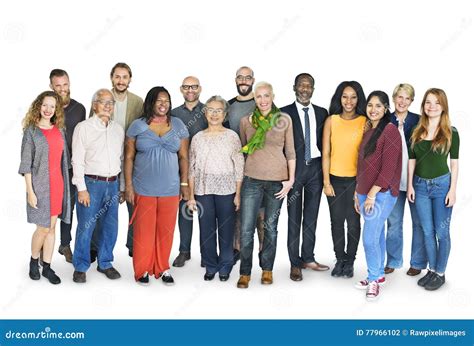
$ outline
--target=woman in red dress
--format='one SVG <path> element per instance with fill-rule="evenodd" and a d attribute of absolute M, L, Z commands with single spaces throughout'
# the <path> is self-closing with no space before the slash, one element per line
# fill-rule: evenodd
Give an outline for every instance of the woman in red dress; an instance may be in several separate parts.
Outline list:
<path fill-rule="evenodd" d="M 27 210 L 28 222 L 36 224 L 37 228 L 32 237 L 30 268 L 29 275 L 32 280 L 40 280 L 38 261 L 41 249 L 43 252 L 43 268 L 42 275 L 48 279 L 52 284 L 59 284 L 61 280 L 50 267 L 55 241 L 55 227 L 58 216 L 68 222 L 67 218 L 62 217 L 70 206 L 68 202 L 69 189 L 65 187 L 64 181 L 68 181 L 68 173 L 69 159 L 64 134 L 64 114 L 59 96 L 50 90 L 40 94 L 33 102 L 23 121 L 23 137 L 21 155 L 21 161 L 19 173 L 25 176 L 27 195 Z"/>

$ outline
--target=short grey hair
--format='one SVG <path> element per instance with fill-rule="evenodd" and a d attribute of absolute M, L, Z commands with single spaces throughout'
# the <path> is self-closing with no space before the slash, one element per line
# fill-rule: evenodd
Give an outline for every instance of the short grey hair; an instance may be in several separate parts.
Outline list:
<path fill-rule="evenodd" d="M 111 95 L 115 101 L 113 93 L 108 89 L 104 88 L 102 88 L 98 90 L 93 94 L 92 101 L 92 103 L 97 102 L 102 94 L 107 93 Z"/>
<path fill-rule="evenodd" d="M 262 82 L 258 82 L 255 86 L 254 89 L 255 93 L 258 89 L 262 88 L 266 88 L 270 90 L 273 97 L 274 95 L 273 86 L 269 83 L 264 81 L 260 81 Z"/>
<path fill-rule="evenodd" d="M 228 102 L 225 99 L 218 95 L 216 95 L 211 97 L 206 101 L 205 106 L 207 109 L 208 104 L 212 102 L 219 102 L 222 104 L 224 111 L 225 114 L 227 114 L 230 106 Z"/>

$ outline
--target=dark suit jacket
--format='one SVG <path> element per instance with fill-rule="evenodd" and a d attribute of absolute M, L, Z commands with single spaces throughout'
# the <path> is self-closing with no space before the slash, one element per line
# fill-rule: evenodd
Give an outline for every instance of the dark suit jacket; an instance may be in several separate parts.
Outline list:
<path fill-rule="evenodd" d="M 296 176 L 300 170 L 301 172 L 301 167 L 305 165 L 304 154 L 305 150 L 304 135 L 304 124 L 301 123 L 297 107 L 295 102 L 282 108 L 281 107 L 281 111 L 288 114 L 292 118 L 293 127 L 294 143 L 296 154 Z M 317 145 L 318 149 L 322 152 L 322 136 L 325 119 L 327 118 L 328 114 L 327 110 L 321 107 L 312 104 L 316 118 L 317 129 L 316 130 Z"/>

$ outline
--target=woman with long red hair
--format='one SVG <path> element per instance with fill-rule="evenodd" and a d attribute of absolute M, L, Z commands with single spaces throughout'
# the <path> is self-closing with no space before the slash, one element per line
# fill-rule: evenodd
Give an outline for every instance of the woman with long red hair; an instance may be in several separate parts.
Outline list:
<path fill-rule="evenodd" d="M 456 189 L 458 174 L 459 135 L 456 129 L 450 125 L 448 102 L 445 92 L 441 89 L 433 88 L 426 91 L 422 103 L 420 122 L 414 130 L 411 139 L 412 143 L 410 149 L 409 156 L 408 189 L 407 193 L 409 200 L 415 204 L 423 230 L 426 251 L 429 265 L 429 269 L 426 275 L 418 281 L 418 285 L 430 291 L 439 289 L 445 282 L 445 272 L 450 250 L 450 225 L 452 210 L 456 200 Z M 447 164 L 448 155 L 450 159 L 450 168 Z"/>

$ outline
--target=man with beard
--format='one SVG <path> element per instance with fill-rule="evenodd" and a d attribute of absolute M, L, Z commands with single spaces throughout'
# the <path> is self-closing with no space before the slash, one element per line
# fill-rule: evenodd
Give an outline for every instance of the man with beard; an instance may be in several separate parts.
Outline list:
<path fill-rule="evenodd" d="M 202 90 L 198 78 L 191 76 L 187 76 L 183 81 L 180 90 L 184 98 L 184 104 L 171 110 L 171 115 L 180 119 L 184 122 L 189 133 L 189 143 L 191 143 L 192 137 L 200 131 L 207 128 L 207 121 L 204 114 L 204 104 L 199 101 L 199 97 Z M 184 266 L 186 261 L 190 259 L 191 245 L 193 226 L 193 216 L 189 211 L 186 205 L 187 199 L 182 197 L 179 207 L 178 221 L 180 236 L 179 254 L 173 262 L 173 266 L 178 267 Z M 189 196 L 189 188 L 187 183 L 181 183 L 181 196 Z"/>
<path fill-rule="evenodd" d="M 328 266 L 318 263 L 315 259 L 314 254 L 316 226 L 323 184 L 321 156 L 322 146 L 322 133 L 325 119 L 328 115 L 327 110 L 310 103 L 314 90 L 314 78 L 308 73 L 302 73 L 296 76 L 293 88 L 296 96 L 295 102 L 280 109 L 281 111 L 290 115 L 292 119 L 296 160 L 295 182 L 287 197 L 288 219 L 288 238 L 287 245 L 291 265 L 290 274 L 290 280 L 299 281 L 303 279 L 301 268 L 307 268 L 317 271 L 329 270 Z M 303 219 L 301 252 L 300 256 L 300 231 L 302 218 Z"/>
<path fill-rule="evenodd" d="M 70 83 L 68 74 L 65 70 L 59 69 L 53 69 L 50 73 L 49 77 L 50 83 L 50 88 L 56 92 L 61 97 L 64 110 L 66 133 L 66 140 L 68 149 L 70 154 L 72 153 L 72 139 L 75 128 L 77 124 L 85 119 L 86 110 L 83 105 L 70 97 Z M 60 227 L 60 240 L 59 253 L 64 255 L 66 261 L 72 264 L 72 252 L 70 246 L 71 239 L 72 217 L 75 203 L 76 193 L 75 187 L 72 183 L 72 169 L 70 169 L 69 174 L 70 180 L 69 180 L 71 195 L 71 222 L 69 225 L 61 220 Z"/>
<path fill-rule="evenodd" d="M 126 132 L 130 124 L 136 119 L 142 115 L 143 111 L 143 100 L 138 96 L 130 92 L 128 89 L 132 79 L 132 71 L 128 64 L 120 62 L 115 64 L 110 73 L 110 77 L 112 84 L 112 91 L 115 101 L 113 117 L 115 122 L 122 126 Z M 129 251 L 129 256 L 133 257 L 133 226 L 129 224 L 126 245 Z M 127 207 L 129 215 L 129 221 L 133 213 L 133 206 L 127 202 Z"/>
<path fill-rule="evenodd" d="M 240 119 L 251 114 L 255 109 L 256 105 L 253 92 L 253 85 L 255 81 L 253 70 L 249 67 L 243 66 L 237 69 L 235 81 L 238 94 L 237 96 L 228 101 L 230 106 L 228 112 L 226 125 L 240 136 Z M 240 211 L 238 211 L 234 236 L 234 265 L 240 258 L 240 233 L 241 226 Z M 257 216 L 257 231 L 259 242 L 259 248 L 261 251 L 263 244 L 264 225 L 263 223 L 264 215 L 262 209 Z"/>

